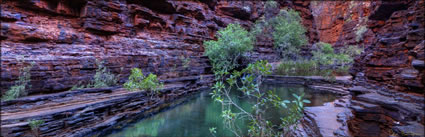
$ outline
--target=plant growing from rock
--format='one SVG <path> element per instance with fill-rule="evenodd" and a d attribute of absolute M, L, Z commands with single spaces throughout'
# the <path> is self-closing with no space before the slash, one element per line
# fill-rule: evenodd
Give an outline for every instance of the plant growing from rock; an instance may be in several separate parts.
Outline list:
<path fill-rule="evenodd" d="M 151 73 L 147 77 L 143 74 L 141 69 L 137 68 L 132 68 L 131 73 L 128 80 L 124 85 L 124 88 L 131 91 L 141 90 L 145 90 L 147 94 L 151 96 L 152 98 L 154 95 L 158 95 L 161 88 L 162 90 L 163 86 L 163 83 L 159 82 L 159 81 L 156 75 Z"/>
<path fill-rule="evenodd" d="M 271 66 L 265 61 L 257 61 L 256 63 L 250 64 L 244 69 L 240 71 L 235 70 L 231 73 L 223 70 L 216 72 L 216 83 L 212 88 L 212 98 L 217 102 L 222 103 L 222 116 L 224 120 L 225 127 L 231 131 L 237 136 L 243 136 L 244 131 L 235 124 L 237 120 L 247 120 L 250 122 L 248 131 L 247 132 L 249 136 L 279 136 L 286 135 L 293 130 L 298 121 L 303 116 L 303 103 L 309 103 L 308 99 L 303 101 L 302 96 L 293 95 L 298 100 L 290 101 L 280 99 L 276 94 L 271 91 L 266 92 L 260 91 L 260 87 L 263 81 L 265 75 L 271 74 Z M 249 109 L 245 109 L 237 104 L 234 99 L 229 95 L 232 88 L 234 88 L 243 93 L 243 97 L 247 97 L 254 102 L 250 105 Z M 289 112 L 290 115 L 281 119 L 283 123 L 275 124 L 267 119 L 265 114 L 267 109 L 277 109 L 285 112 Z M 278 126 L 283 131 L 275 130 Z"/>
<path fill-rule="evenodd" d="M 306 31 L 304 27 L 301 23 L 301 18 L 297 12 L 293 10 L 284 10 L 286 9 L 280 11 L 278 15 L 270 18 L 263 18 L 255 23 L 252 33 L 257 36 L 261 35 L 262 36 L 269 36 L 270 32 L 274 42 L 275 53 L 276 52 L 285 60 L 295 59 L 299 58 L 299 52 L 301 47 L 307 44 L 307 38 L 305 35 Z M 275 5 L 273 4 L 265 4 L 267 5 Z M 269 6 L 267 7 L 273 7 Z"/>
<path fill-rule="evenodd" d="M 33 134 L 35 137 L 39 137 L 40 131 L 39 129 L 42 124 L 44 124 L 44 121 L 42 120 L 29 120 L 28 123 L 31 129 Z"/>
<path fill-rule="evenodd" d="M 181 56 L 179 58 L 182 63 L 183 68 L 185 69 L 189 67 L 191 60 L 189 57 Z"/>
<path fill-rule="evenodd" d="M 311 52 L 314 54 L 313 55 L 312 59 L 318 61 L 319 64 L 324 65 L 337 65 L 344 66 L 352 63 L 353 62 L 353 58 L 358 55 L 363 51 L 363 49 L 356 46 L 352 46 L 344 47 L 340 49 L 340 53 L 336 53 L 330 44 L 321 42 L 315 45 L 319 46 L 318 47 L 318 50 Z"/>
<path fill-rule="evenodd" d="M 17 82 L 16 80 L 15 83 L 3 96 L 2 99 L 6 101 L 8 100 L 12 100 L 22 96 L 26 96 L 27 94 L 26 90 L 31 88 L 30 81 L 31 76 L 30 71 L 35 63 L 33 62 L 32 61 L 29 65 L 20 69 L 20 74 Z M 18 63 L 19 61 L 21 65 L 24 62 L 20 59 L 18 59 Z"/>
<path fill-rule="evenodd" d="M 210 60 L 214 71 L 218 71 L 223 70 L 229 71 L 239 66 L 238 61 L 244 57 L 246 53 L 253 49 L 253 37 L 243 28 L 238 24 L 228 24 L 227 28 L 222 29 L 217 32 L 217 40 L 204 41 L 205 49 L 205 54 Z"/>
<path fill-rule="evenodd" d="M 72 90 L 87 88 L 98 88 L 114 86 L 118 84 L 118 81 L 119 75 L 115 75 L 108 70 L 104 64 L 104 62 L 102 61 L 96 60 L 96 64 L 98 67 L 94 76 L 93 80 L 88 83 L 87 85 L 83 85 L 80 83 L 79 85 L 75 85 L 75 86 L 70 89 Z"/>
<path fill-rule="evenodd" d="M 356 35 L 356 41 L 358 42 L 362 40 L 363 40 L 364 33 L 367 31 L 367 27 L 364 25 L 362 25 L 355 28 L 357 29 L 355 33 Z"/>

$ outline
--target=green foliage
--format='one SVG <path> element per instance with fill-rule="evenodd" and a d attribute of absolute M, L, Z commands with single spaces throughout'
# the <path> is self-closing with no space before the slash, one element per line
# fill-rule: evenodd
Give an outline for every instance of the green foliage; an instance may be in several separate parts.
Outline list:
<path fill-rule="evenodd" d="M 39 129 L 41 125 L 45 123 L 43 120 L 28 120 L 28 123 L 31 129 L 33 134 L 34 134 L 34 136 L 38 137 L 40 133 Z"/>
<path fill-rule="evenodd" d="M 179 59 L 181 60 L 183 68 L 185 68 L 185 69 L 189 67 L 191 60 L 190 58 L 187 58 L 183 56 L 180 56 Z"/>
<path fill-rule="evenodd" d="M 319 64 L 324 65 L 341 65 L 343 66 L 349 64 L 353 62 L 353 57 L 361 53 L 361 49 L 357 48 L 353 46 L 348 46 L 350 47 L 346 49 L 344 48 L 341 49 L 342 52 L 340 53 L 335 53 L 335 52 L 331 44 L 321 42 L 317 44 L 319 47 L 319 49 L 315 51 L 311 52 L 313 53 L 313 58 L 311 58 L 319 63 Z"/>
<path fill-rule="evenodd" d="M 302 96 L 296 96 L 297 100 L 292 101 L 285 100 L 281 100 L 276 94 L 271 91 L 266 92 L 260 91 L 260 87 L 264 79 L 263 76 L 271 74 L 271 66 L 265 61 L 257 61 L 256 63 L 250 64 L 244 69 L 240 71 L 235 70 L 231 73 L 223 70 L 216 72 L 217 82 L 213 87 L 212 98 L 216 101 L 222 104 L 222 116 L 224 119 L 225 127 L 233 132 L 237 136 L 242 136 L 243 131 L 237 125 L 235 121 L 239 119 L 246 119 L 250 122 L 248 132 L 249 136 L 281 136 L 282 132 L 274 129 L 274 127 L 282 127 L 285 131 L 282 133 L 287 133 L 292 130 L 286 127 L 294 127 L 294 126 L 302 116 L 303 103 L 308 103 L 308 100 L 302 100 Z M 282 111 L 291 113 L 290 117 L 282 118 L 282 123 L 276 125 L 266 119 L 266 109 L 278 109 Z M 237 104 L 234 99 L 229 96 L 232 87 L 243 93 L 243 96 L 251 99 L 254 101 L 251 105 L 249 110 L 242 107 Z M 291 106 L 289 110 L 287 106 Z M 235 107 L 237 111 L 234 110 Z"/>
<path fill-rule="evenodd" d="M 363 40 L 363 36 L 366 31 L 367 31 L 367 27 L 364 25 L 360 25 L 362 26 L 357 27 L 357 29 L 355 33 L 356 33 L 356 41 L 358 42 L 362 40 Z"/>
<path fill-rule="evenodd" d="M 24 67 L 20 69 L 20 74 L 17 82 L 16 80 L 15 83 L 3 96 L 2 99 L 6 101 L 8 100 L 12 100 L 22 96 L 26 96 L 27 94 L 26 90 L 31 88 L 30 81 L 31 76 L 30 71 L 35 63 L 33 62 L 28 66 Z M 18 59 L 18 63 L 19 61 L 22 65 L 23 63 L 22 61 Z"/>
<path fill-rule="evenodd" d="M 131 73 L 128 80 L 124 85 L 124 89 L 125 88 L 131 91 L 140 90 L 144 90 L 149 94 L 153 96 L 153 95 L 158 94 L 160 89 L 163 87 L 163 83 L 160 83 L 156 75 L 151 73 L 146 78 L 145 76 L 142 72 L 142 70 L 138 68 L 132 68 Z"/>
<path fill-rule="evenodd" d="M 44 121 L 42 120 L 29 120 L 28 122 L 31 129 L 32 130 L 37 130 L 40 126 L 40 125 L 44 124 Z"/>
<path fill-rule="evenodd" d="M 335 59 L 334 56 L 335 58 L 334 50 L 330 44 L 321 42 L 315 45 L 319 46 L 318 47 L 318 50 L 311 52 L 313 53 L 313 57 L 312 59 L 317 61 L 319 63 L 323 65 L 330 65 L 334 63 Z"/>
<path fill-rule="evenodd" d="M 219 30 L 217 34 L 217 40 L 212 40 L 204 42 L 205 48 L 205 55 L 208 56 L 212 64 L 214 71 L 221 70 L 231 70 L 238 66 L 238 60 L 244 57 L 244 53 L 251 51 L 253 48 L 253 37 L 243 28 L 238 24 L 229 24 L 226 28 Z"/>
<path fill-rule="evenodd" d="M 217 132 L 216 131 L 216 127 L 213 127 L 209 128 L 209 130 L 212 136 L 213 135 L 215 137 L 215 135 Z"/>
<path fill-rule="evenodd" d="M 364 49 L 356 45 L 348 45 L 348 46 L 341 49 L 340 53 L 345 54 L 353 58 L 356 56 L 360 55 Z"/>
<path fill-rule="evenodd" d="M 279 65 L 276 70 L 276 73 L 280 75 L 295 76 L 306 76 L 317 75 L 317 73 L 314 73 L 316 72 L 311 70 L 317 70 L 319 67 L 317 62 L 313 60 L 301 60 L 295 61 L 289 60 L 287 61 L 281 61 Z"/>
<path fill-rule="evenodd" d="M 110 72 L 109 71 L 104 64 L 104 62 L 102 61 L 96 60 L 96 63 L 98 67 L 98 69 L 97 69 L 93 80 L 91 81 L 86 85 L 82 85 L 81 83 L 72 87 L 71 90 L 81 89 L 88 88 L 99 88 L 113 86 L 118 84 L 118 80 L 119 76 L 118 74 L 117 76 Z"/>
<path fill-rule="evenodd" d="M 317 61 L 322 65 L 339 65 L 344 66 L 353 62 L 353 58 L 358 55 L 363 51 L 363 49 L 356 46 L 353 46 L 343 47 L 340 49 L 340 53 L 336 53 L 330 44 L 321 42 L 317 44 L 319 47 L 319 49 L 315 51 L 311 52 L 313 53 L 313 57 L 312 59 Z"/>
<path fill-rule="evenodd" d="M 276 73 L 280 75 L 291 76 L 321 76 L 328 80 L 332 81 L 336 79 L 333 73 L 335 72 L 342 75 L 347 75 L 348 70 L 345 68 L 349 68 L 347 67 L 343 67 L 335 69 L 320 69 L 318 62 L 314 60 L 303 60 L 293 61 L 290 60 L 286 61 L 281 61 L 279 65 L 276 70 Z"/>
<path fill-rule="evenodd" d="M 292 104 L 290 104 L 290 101 L 286 100 L 282 101 L 281 105 L 289 110 L 288 116 L 281 118 L 282 122 L 281 126 L 282 125 L 293 125 L 291 126 L 282 126 L 280 127 L 284 129 L 284 131 L 296 130 L 296 126 L 299 122 L 299 119 L 301 119 L 303 115 L 304 105 L 304 103 L 312 103 L 308 100 L 304 99 L 303 100 L 304 94 L 303 92 L 301 95 L 292 94 L 296 99 L 292 101 Z M 290 105 L 287 105 L 288 104 Z"/>
<path fill-rule="evenodd" d="M 269 33 L 270 28 L 272 35 L 274 42 L 274 47 L 276 51 L 282 58 L 287 59 L 295 59 L 299 57 L 299 50 L 303 45 L 307 44 L 307 38 L 305 35 L 306 30 L 301 23 L 301 18 L 297 12 L 291 9 L 292 10 L 281 10 L 279 14 L 272 18 L 265 20 L 265 19 L 257 21 L 252 32 L 256 35 L 268 35 L 263 33 Z M 265 4 L 268 5 L 274 5 L 272 4 Z"/>

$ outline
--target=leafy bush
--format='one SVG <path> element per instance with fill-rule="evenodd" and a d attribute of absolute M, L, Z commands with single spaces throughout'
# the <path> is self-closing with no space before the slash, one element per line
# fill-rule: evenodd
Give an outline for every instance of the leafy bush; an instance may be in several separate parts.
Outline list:
<path fill-rule="evenodd" d="M 33 62 L 28 66 L 24 67 L 20 69 L 20 74 L 18 79 L 12 87 L 7 91 L 6 91 L 5 95 L 3 95 L 2 99 L 6 101 L 8 100 L 12 100 L 22 96 L 26 96 L 27 94 L 26 90 L 31 88 L 30 81 L 31 76 L 30 71 L 35 63 Z M 22 63 L 22 62 L 18 60 L 18 61 Z"/>
<path fill-rule="evenodd" d="M 305 29 L 301 23 L 301 18 L 297 12 L 293 10 L 285 11 L 287 10 L 282 10 L 273 22 L 274 26 L 273 37 L 275 47 L 279 53 L 280 53 L 281 57 L 289 59 L 290 58 L 297 58 L 298 56 L 300 47 L 306 44 L 307 44 L 307 38 L 305 35 L 306 30 Z"/>
<path fill-rule="evenodd" d="M 188 57 L 180 56 L 179 59 L 181 60 L 183 68 L 185 68 L 185 69 L 189 67 L 191 61 L 190 57 Z"/>
<path fill-rule="evenodd" d="M 42 120 L 29 120 L 28 123 L 29 121 L 29 125 L 32 130 L 35 130 L 39 128 L 40 126 L 40 125 L 44 124 L 44 121 Z"/>
<path fill-rule="evenodd" d="M 78 84 L 81 86 L 76 85 L 70 89 L 73 90 L 87 88 L 99 88 L 113 86 L 118 84 L 118 80 L 119 76 L 118 74 L 117 76 L 110 72 L 109 71 L 104 65 L 104 62 L 102 61 L 96 60 L 96 63 L 98 67 L 98 69 L 97 69 L 93 80 L 91 81 L 86 85 Z"/>
<path fill-rule="evenodd" d="M 358 42 L 362 40 L 363 40 L 363 36 L 366 31 L 367 31 L 367 27 L 364 25 L 357 27 L 356 36 L 356 41 Z"/>
<path fill-rule="evenodd" d="M 312 52 L 313 54 L 313 58 L 311 58 L 319 63 L 319 64 L 324 65 L 330 65 L 334 64 L 335 60 L 335 56 L 334 49 L 333 49 L 331 44 L 321 42 L 315 45 L 319 46 L 317 50 Z"/>
<path fill-rule="evenodd" d="M 291 59 L 295 59 L 299 58 L 299 51 L 302 46 L 307 44 L 307 38 L 305 35 L 306 30 L 301 23 L 301 18 L 297 12 L 291 9 L 292 10 L 281 10 L 277 16 L 271 17 L 267 13 L 272 12 L 270 11 L 266 12 L 266 17 L 261 17 L 259 21 L 258 19 L 252 29 L 252 34 L 256 36 L 268 37 L 272 37 L 274 42 L 274 47 L 276 51 L 282 58 L 286 60 Z M 266 2 L 265 7 L 266 10 L 272 10 L 277 7 L 275 2 Z"/>
<path fill-rule="evenodd" d="M 159 82 L 156 75 L 151 73 L 146 78 L 142 72 L 142 70 L 138 68 L 132 68 L 131 73 L 130 77 L 129 75 L 129 80 L 124 84 L 124 88 L 131 91 L 140 90 L 145 90 L 149 94 L 152 96 L 159 93 L 159 91 L 163 86 L 163 84 Z"/>
<path fill-rule="evenodd" d="M 212 98 L 216 101 L 222 104 L 222 116 L 224 119 L 225 127 L 233 132 L 237 136 L 241 136 L 244 132 L 234 124 L 237 119 L 241 120 L 248 119 L 250 124 L 249 123 L 248 136 L 282 136 L 282 133 L 289 133 L 298 122 L 303 114 L 303 103 L 309 103 L 310 101 L 301 99 L 303 95 L 299 96 L 293 95 L 298 99 L 293 101 L 283 100 L 279 98 L 276 94 L 271 91 L 266 92 L 260 91 L 260 87 L 264 79 L 263 76 L 271 74 L 271 66 L 265 61 L 257 61 L 256 63 L 250 64 L 244 69 L 240 71 L 234 70 L 229 77 L 225 76 L 230 73 L 223 70 L 216 73 L 217 81 L 213 87 Z M 283 112 L 289 112 L 290 116 L 282 118 L 282 123 L 276 125 L 266 119 L 266 110 L 269 106 L 280 110 Z M 254 101 L 249 110 L 243 108 L 236 103 L 236 100 L 229 95 L 232 88 L 235 88 L 242 92 L 243 96 L 251 99 Z M 283 127 L 284 132 L 273 129 L 276 127 Z M 214 128 L 210 128 L 210 132 L 215 134 Z"/>
<path fill-rule="evenodd" d="M 344 47 L 340 49 L 339 54 L 334 50 L 330 44 L 321 42 L 316 44 L 318 47 L 318 49 L 312 52 L 313 56 L 311 60 L 299 60 L 295 61 L 289 60 L 283 60 L 276 69 L 276 73 L 281 75 L 296 76 L 322 76 L 330 80 L 335 79 L 334 73 L 342 75 L 346 75 L 349 67 L 347 66 L 353 62 L 353 58 L 358 55 L 362 52 L 362 48 L 358 48 L 357 46 L 352 46 Z M 322 69 L 324 68 L 334 68 L 332 69 Z"/>
<path fill-rule="evenodd" d="M 40 133 L 39 129 L 42 124 L 44 124 L 44 121 L 42 120 L 29 120 L 28 123 L 34 135 L 34 136 L 38 137 Z"/>
<path fill-rule="evenodd" d="M 306 76 L 317 75 L 317 72 L 312 70 L 316 70 L 319 69 L 318 63 L 316 61 L 312 60 L 300 60 L 296 61 L 289 60 L 285 61 L 281 61 L 279 65 L 276 70 L 276 73 L 280 75 L 295 76 Z"/>
<path fill-rule="evenodd" d="M 243 28 L 238 24 L 229 24 L 226 28 L 218 31 L 216 36 L 219 38 L 216 41 L 212 40 L 204 42 L 205 48 L 205 55 L 208 56 L 212 64 L 214 71 L 221 70 L 231 70 L 238 66 L 238 60 L 244 57 L 244 53 L 251 51 L 253 48 L 253 39 L 251 35 Z"/>
<path fill-rule="evenodd" d="M 342 48 L 340 52 L 340 53 L 345 54 L 353 58 L 356 56 L 360 55 L 364 49 L 356 45 L 348 45 L 348 49 L 347 47 Z"/>

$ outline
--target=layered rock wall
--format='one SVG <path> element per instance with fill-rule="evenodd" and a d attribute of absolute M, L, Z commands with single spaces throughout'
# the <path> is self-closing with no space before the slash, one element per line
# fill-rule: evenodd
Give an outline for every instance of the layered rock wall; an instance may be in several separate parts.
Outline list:
<path fill-rule="evenodd" d="M 146 2 L 134 0 L 79 0 L 75 1 L 45 0 L 4 0 L 1 5 L 1 88 L 2 92 L 7 90 L 19 76 L 19 68 L 31 62 L 35 62 L 35 66 L 31 70 L 31 94 L 47 93 L 67 90 L 80 82 L 88 82 L 93 76 L 97 67 L 95 61 L 97 59 L 105 62 L 106 66 L 115 74 L 120 74 L 121 83 L 128 77 L 130 69 L 135 67 L 140 68 L 146 73 L 155 73 L 162 79 L 193 76 L 211 73 L 207 58 L 203 57 L 202 41 L 213 39 L 216 31 L 230 23 L 238 23 L 247 28 L 261 15 L 263 6 L 262 2 L 212 1 L 201 2 L 179 1 L 169 1 L 163 0 Z M 271 50 L 260 50 L 256 49 L 257 57 L 265 57 L 269 54 L 273 54 Z M 25 63 L 20 63 L 16 60 L 22 56 Z M 184 65 L 184 60 L 189 60 L 189 65 Z"/>
<path fill-rule="evenodd" d="M 351 107 L 355 116 L 348 124 L 354 136 L 389 136 L 395 134 L 402 136 L 424 136 L 424 98 L 424 77 L 425 73 L 424 66 L 424 13 L 424 1 L 412 1 L 386 2 L 372 2 L 370 7 L 372 11 L 366 26 L 373 32 L 373 40 L 370 44 L 366 45 L 365 51 L 356 59 L 351 71 L 354 77 L 354 83 L 356 86 L 350 90 L 354 95 Z"/>
<path fill-rule="evenodd" d="M 404 2 L 391 2 L 385 3 L 377 2 L 373 2 L 371 6 L 373 11 L 366 26 L 374 33 L 374 38 L 370 45 L 367 45 L 363 54 L 355 60 L 355 63 L 352 69 L 352 73 L 356 78 L 359 83 L 368 83 L 404 92 L 416 93 L 423 94 L 425 81 L 424 56 L 424 2 L 422 1 L 408 1 Z"/>
<path fill-rule="evenodd" d="M 370 14 L 370 1 L 352 1 L 348 2 L 342 1 L 311 1 L 310 7 L 312 11 L 313 19 L 318 35 L 318 41 L 329 43 L 336 47 L 341 47 L 351 45 L 355 45 L 362 46 L 363 44 L 367 44 L 371 42 L 370 32 L 363 32 L 366 34 L 362 34 L 361 39 L 356 39 L 357 35 L 356 33 L 361 27 L 365 27 L 368 20 L 367 18 Z"/>

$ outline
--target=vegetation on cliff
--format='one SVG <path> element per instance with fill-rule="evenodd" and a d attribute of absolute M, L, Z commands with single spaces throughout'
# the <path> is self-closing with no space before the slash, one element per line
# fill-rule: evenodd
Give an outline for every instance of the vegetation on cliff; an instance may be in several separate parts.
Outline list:
<path fill-rule="evenodd" d="M 104 62 L 102 61 L 96 60 L 96 63 L 98 67 L 92 81 L 89 81 L 89 83 L 85 85 L 80 83 L 79 85 L 76 85 L 71 88 L 71 90 L 81 89 L 88 88 L 97 88 L 108 87 L 118 85 L 118 81 L 119 75 L 115 75 L 108 70 L 104 64 Z"/>
<path fill-rule="evenodd" d="M 159 94 L 159 90 L 163 87 L 163 84 L 159 82 L 159 81 L 156 75 L 151 73 L 147 76 L 146 76 L 143 74 L 141 69 L 137 68 L 133 68 L 131 71 L 131 75 L 130 75 L 128 80 L 125 84 L 124 82 L 124 88 L 131 91 L 139 90 L 143 90 L 147 92 L 149 94 L 147 95 L 153 96 Z"/>
<path fill-rule="evenodd" d="M 253 49 L 253 38 L 248 31 L 243 28 L 238 24 L 228 24 L 227 27 L 217 32 L 217 40 L 204 41 L 205 49 L 205 55 L 209 57 L 210 60 L 213 67 L 214 71 L 218 71 L 223 70 L 229 71 L 239 66 L 238 61 L 246 56 L 245 54 Z"/>
<path fill-rule="evenodd" d="M 6 92 L 2 97 L 2 100 L 6 100 L 5 101 L 14 99 L 22 96 L 26 96 L 28 94 L 27 91 L 27 90 L 31 89 L 31 85 L 30 83 L 31 79 L 31 75 L 30 71 L 32 68 L 34 64 L 32 61 L 29 65 L 24 67 L 20 69 L 20 74 L 18 79 L 12 87 L 8 90 Z M 21 58 L 20 60 L 20 64 L 24 64 L 24 63 Z"/>

